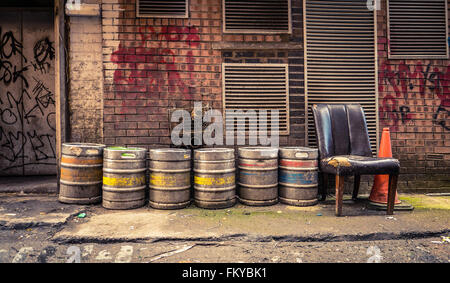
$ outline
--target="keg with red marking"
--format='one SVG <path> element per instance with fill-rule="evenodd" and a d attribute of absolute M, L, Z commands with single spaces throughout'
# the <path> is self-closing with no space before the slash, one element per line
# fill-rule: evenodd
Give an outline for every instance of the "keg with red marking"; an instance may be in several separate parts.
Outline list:
<path fill-rule="evenodd" d="M 318 150 L 316 149 L 304 147 L 284 147 L 279 150 L 280 161 L 279 168 L 279 196 L 280 202 L 291 205 L 298 206 L 311 206 L 318 203 L 317 194 L 318 196 Z"/>
<path fill-rule="evenodd" d="M 243 148 L 239 148 L 238 152 L 239 158 L 238 162 L 239 174 L 239 182 L 238 195 L 241 203 L 252 206 L 264 206 L 276 204 L 278 201 L 278 148 L 262 147 L 245 147 Z"/>

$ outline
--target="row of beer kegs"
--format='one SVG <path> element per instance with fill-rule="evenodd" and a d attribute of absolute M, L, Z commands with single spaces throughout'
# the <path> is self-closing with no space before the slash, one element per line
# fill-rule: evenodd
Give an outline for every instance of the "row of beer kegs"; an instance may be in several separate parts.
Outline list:
<path fill-rule="evenodd" d="M 62 145 L 58 198 L 60 202 L 76 204 L 92 204 L 102 202 L 103 207 L 110 209 L 133 209 L 147 205 L 156 209 L 179 209 L 189 206 L 192 199 L 199 208 L 215 209 L 232 207 L 237 201 L 249 206 L 268 206 L 279 202 L 296 206 L 309 206 L 317 204 L 318 176 L 318 149 L 302 147 L 273 148 L 269 147 L 239 147 L 236 160 L 234 148 L 205 148 L 193 150 L 174 148 L 155 149 L 116 147 L 108 147 L 99 144 L 81 143 L 67 143 Z"/>

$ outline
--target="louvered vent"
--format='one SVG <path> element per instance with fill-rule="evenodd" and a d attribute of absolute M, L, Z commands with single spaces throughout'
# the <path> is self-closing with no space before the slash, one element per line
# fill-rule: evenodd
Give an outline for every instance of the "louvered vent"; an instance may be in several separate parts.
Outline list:
<path fill-rule="evenodd" d="M 267 110 L 267 120 L 262 120 L 258 117 L 258 130 L 261 122 L 265 121 L 269 131 L 272 129 L 271 124 L 271 110 L 278 110 L 279 116 L 279 126 L 278 130 L 280 135 L 289 135 L 289 129 L 288 89 L 288 68 L 286 64 L 223 64 L 223 79 L 224 103 L 227 131 L 235 129 L 236 131 L 238 124 L 244 124 L 247 131 L 249 127 L 249 121 L 257 118 L 255 117 L 249 117 L 247 110 L 253 110 L 259 115 L 261 110 Z M 242 110 L 243 115 L 238 114 L 236 120 L 231 112 Z"/>
<path fill-rule="evenodd" d="M 223 18 L 224 22 L 224 32 L 239 32 L 278 33 L 290 33 L 290 0 L 257 0 L 253 1 L 231 0 L 223 0 L 223 8 L 224 14 Z"/>
<path fill-rule="evenodd" d="M 321 0 L 305 0 L 305 31 L 306 85 L 306 96 L 308 116 L 307 122 L 308 142 L 309 146 L 316 146 L 315 131 L 311 108 L 314 103 L 359 103 L 364 109 L 368 126 L 372 149 L 376 153 L 377 143 L 377 125 L 378 115 L 377 111 L 375 37 L 375 24 L 374 12 L 367 9 L 366 0 L 327 1 Z"/>
<path fill-rule="evenodd" d="M 159 0 L 161 1 L 155 0 L 137 0 L 137 16 L 140 17 L 188 17 L 188 0 Z"/>
<path fill-rule="evenodd" d="M 424 0 L 420 1 L 416 0 L 388 0 L 388 15 L 390 48 L 389 49 L 389 58 L 448 58 L 447 29 L 447 0 Z"/>

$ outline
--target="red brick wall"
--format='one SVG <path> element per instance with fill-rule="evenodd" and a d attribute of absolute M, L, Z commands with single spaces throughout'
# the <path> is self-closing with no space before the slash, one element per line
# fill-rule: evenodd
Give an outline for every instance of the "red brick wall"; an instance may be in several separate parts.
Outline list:
<path fill-rule="evenodd" d="M 190 18 L 183 19 L 135 18 L 135 0 L 105 0 L 103 6 L 104 33 L 106 37 L 104 47 L 105 84 L 104 119 L 105 143 L 149 147 L 170 146 L 169 113 L 171 109 L 181 108 L 190 109 L 193 105 L 193 101 L 206 101 L 212 107 L 221 109 L 222 100 L 221 91 L 221 51 L 211 49 L 211 44 L 221 40 L 221 22 L 220 1 L 190 0 Z"/>
<path fill-rule="evenodd" d="M 109 145 L 120 145 L 148 147 L 166 147 L 170 145 L 170 112 L 176 108 L 192 109 L 194 101 L 202 101 L 211 108 L 222 109 L 221 63 L 230 60 L 249 62 L 268 62 L 273 59 L 289 63 L 290 121 L 290 136 L 281 136 L 280 145 L 305 145 L 304 120 L 304 71 L 302 49 L 247 50 L 241 46 L 233 50 L 222 50 L 217 47 L 221 43 L 303 43 L 302 0 L 292 0 L 292 15 L 293 33 L 288 35 L 234 34 L 222 34 L 222 0 L 190 0 L 190 18 L 177 19 L 135 18 L 135 0 L 102 0 L 102 9 L 104 88 L 104 142 Z M 383 127 L 390 127 L 394 157 L 399 158 L 402 166 L 402 174 L 400 178 L 400 189 L 450 189 L 450 133 L 448 80 L 450 75 L 450 60 L 391 60 L 387 59 L 386 4 L 384 0 L 382 10 L 378 12 L 378 31 L 380 133 Z M 246 53 L 248 57 L 237 58 L 240 52 Z M 440 105 L 443 110 L 436 115 Z"/>
<path fill-rule="evenodd" d="M 222 50 L 212 45 L 222 42 L 241 43 L 279 42 L 277 43 L 302 42 L 301 0 L 293 0 L 292 6 L 293 18 L 293 31 L 291 35 L 233 34 L 222 34 L 222 0 L 189 0 L 189 19 L 180 19 L 136 18 L 135 7 L 135 0 L 104 0 L 102 4 L 104 44 L 103 54 L 105 79 L 104 112 L 104 143 L 110 144 L 150 147 L 170 146 L 169 116 L 172 110 L 179 108 L 192 109 L 194 101 L 201 101 L 210 108 L 222 110 L 222 88 L 221 65 L 223 61 Z M 303 51 L 280 50 L 285 58 L 289 55 L 290 73 L 290 85 L 291 135 L 280 137 L 280 144 L 304 145 L 304 110 Z M 253 54 L 261 54 L 263 50 Z"/>
<path fill-rule="evenodd" d="M 409 60 L 388 60 L 388 49 L 386 1 L 382 1 L 382 9 L 377 13 L 378 31 L 378 69 L 380 130 L 384 127 L 389 127 L 391 133 L 393 156 L 401 160 L 400 188 L 417 189 L 428 189 L 443 188 L 450 189 L 450 60 L 427 60 L 423 59 Z"/>

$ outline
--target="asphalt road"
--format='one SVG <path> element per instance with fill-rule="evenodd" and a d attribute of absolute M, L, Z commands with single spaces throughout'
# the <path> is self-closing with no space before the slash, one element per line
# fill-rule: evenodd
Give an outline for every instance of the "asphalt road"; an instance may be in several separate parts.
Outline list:
<path fill-rule="evenodd" d="M 261 242 L 227 241 L 223 242 L 207 241 L 196 242 L 182 241 L 134 242 L 96 242 L 58 243 L 51 240 L 52 235 L 56 232 L 55 228 L 33 228 L 22 230 L 0 230 L 0 262 L 51 263 L 67 263 L 71 262 L 94 263 L 112 262 L 163 263 L 290 263 L 364 263 L 368 262 L 395 263 L 450 263 L 450 242 L 442 237 L 372 241 L 314 242 L 281 242 L 277 241 Z"/>

